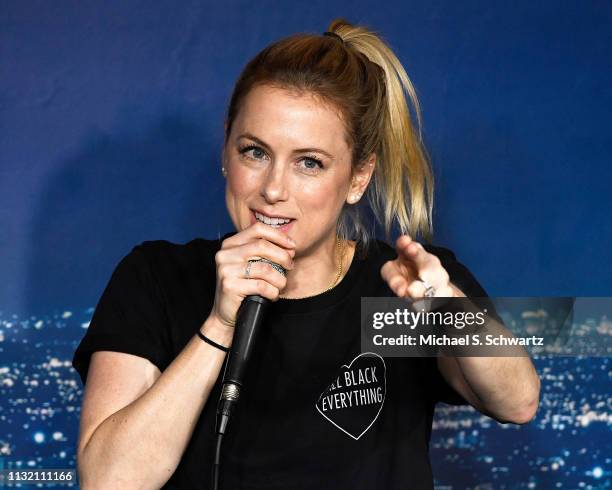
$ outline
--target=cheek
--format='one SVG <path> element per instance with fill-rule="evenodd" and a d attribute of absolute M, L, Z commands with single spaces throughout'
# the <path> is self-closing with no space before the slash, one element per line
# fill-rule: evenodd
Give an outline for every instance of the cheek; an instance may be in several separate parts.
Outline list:
<path fill-rule="evenodd" d="M 226 180 L 225 202 L 228 213 L 236 229 L 240 230 L 249 225 L 249 214 L 246 210 L 245 200 L 255 191 L 253 179 L 247 174 L 236 166 L 229 171 Z"/>
<path fill-rule="evenodd" d="M 329 197 L 329 192 L 331 192 L 331 187 L 320 181 L 309 182 L 297 179 L 292 188 L 294 195 L 302 202 L 316 203 L 324 207 L 326 201 L 325 196 Z"/>
<path fill-rule="evenodd" d="M 297 194 L 302 204 L 307 206 L 316 211 L 327 214 L 337 212 L 342 206 L 344 202 L 342 198 L 341 186 L 336 181 L 322 181 L 305 184 L 304 183 L 296 189 Z"/>
<path fill-rule="evenodd" d="M 227 192 L 235 198 L 245 197 L 255 191 L 257 187 L 257 183 L 251 174 L 238 166 L 234 166 L 228 174 L 227 179 Z"/>

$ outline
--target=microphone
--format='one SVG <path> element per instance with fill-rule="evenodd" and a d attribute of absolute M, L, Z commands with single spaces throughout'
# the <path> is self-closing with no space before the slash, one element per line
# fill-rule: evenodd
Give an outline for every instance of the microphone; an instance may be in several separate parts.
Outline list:
<path fill-rule="evenodd" d="M 229 421 L 240 396 L 248 363 L 252 353 L 253 347 L 269 303 L 268 299 L 258 295 L 250 295 L 244 298 L 238 310 L 237 315 L 233 340 L 227 360 L 222 383 L 222 392 L 217 406 L 216 431 L 217 435 L 223 435 L 227 428 Z M 286 276 L 286 271 L 282 266 L 267 259 L 262 258 L 248 262 L 265 262 L 269 264 L 280 273 Z"/>

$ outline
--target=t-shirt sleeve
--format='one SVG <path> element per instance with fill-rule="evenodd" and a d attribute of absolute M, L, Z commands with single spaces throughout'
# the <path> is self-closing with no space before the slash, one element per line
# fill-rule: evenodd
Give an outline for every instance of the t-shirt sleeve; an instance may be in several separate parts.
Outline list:
<path fill-rule="evenodd" d="M 465 265 L 457 261 L 455 254 L 450 250 L 446 248 L 427 245 L 424 247 L 428 252 L 436 254 L 449 275 L 450 281 L 468 297 L 473 298 L 479 298 L 476 302 L 480 308 L 486 307 L 488 314 L 494 317 L 497 321 L 502 321 L 496 311 L 493 303 L 489 298 L 485 290 Z M 428 368 L 431 374 L 430 378 L 431 384 L 430 389 L 434 402 L 441 402 L 453 405 L 469 405 L 469 402 L 450 385 L 448 383 L 438 368 L 436 358 L 432 357 L 425 360 L 429 363 Z"/>
<path fill-rule="evenodd" d="M 96 351 L 113 351 L 131 354 L 147 359 L 163 371 L 168 363 L 167 353 L 163 341 L 168 322 L 159 287 L 149 267 L 142 245 L 138 245 L 119 262 L 112 274 L 110 279 L 99 300 L 86 333 L 75 351 L 72 364 L 85 385 L 91 356 Z"/>

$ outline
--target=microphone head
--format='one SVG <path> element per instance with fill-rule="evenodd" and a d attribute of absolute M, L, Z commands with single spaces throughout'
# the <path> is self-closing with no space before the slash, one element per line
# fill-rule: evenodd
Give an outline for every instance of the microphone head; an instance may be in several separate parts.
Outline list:
<path fill-rule="evenodd" d="M 263 262 L 267 263 L 284 276 L 286 276 L 286 269 L 284 268 L 280 265 L 267 259 L 263 258 L 258 258 L 260 259 L 249 260 L 249 262 Z"/>

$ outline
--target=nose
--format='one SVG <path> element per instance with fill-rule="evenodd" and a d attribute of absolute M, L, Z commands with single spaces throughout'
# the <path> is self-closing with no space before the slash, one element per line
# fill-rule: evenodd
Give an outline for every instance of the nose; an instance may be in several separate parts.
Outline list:
<path fill-rule="evenodd" d="M 261 188 L 261 194 L 268 203 L 272 204 L 278 201 L 286 201 L 288 197 L 288 189 L 285 181 L 286 177 L 284 167 L 279 161 L 274 164 L 270 165 Z"/>

